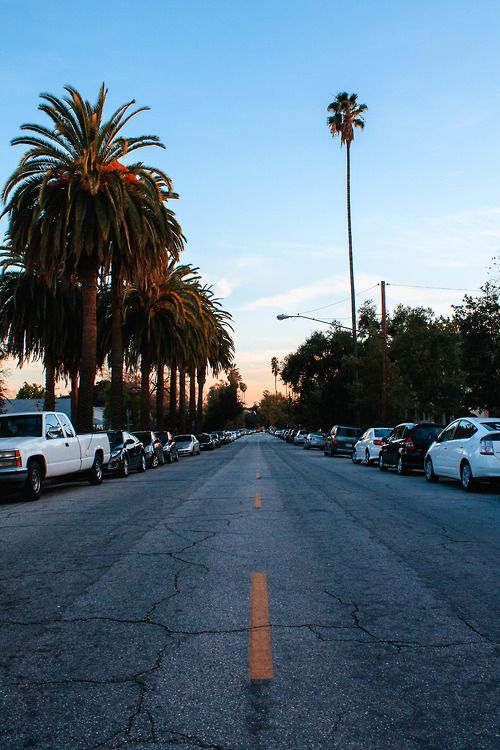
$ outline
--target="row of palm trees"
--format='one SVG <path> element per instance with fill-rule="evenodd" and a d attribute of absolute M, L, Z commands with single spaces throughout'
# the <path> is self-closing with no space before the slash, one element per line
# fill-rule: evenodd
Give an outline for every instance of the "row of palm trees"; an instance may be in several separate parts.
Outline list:
<path fill-rule="evenodd" d="M 165 172 L 138 161 L 125 166 L 121 160 L 140 148 L 162 145 L 156 136 L 124 137 L 123 130 L 133 117 L 147 108 L 133 109 L 134 101 L 123 104 L 106 120 L 104 114 L 107 92 L 103 84 L 95 104 L 85 101 L 76 89 L 68 86 L 62 99 L 42 93 L 39 109 L 51 119 L 51 126 L 30 123 L 20 126 L 26 132 L 11 143 L 28 147 L 2 193 L 9 222 L 1 260 L 0 295 L 0 336 L 9 354 L 16 357 L 21 366 L 27 359 L 42 359 L 46 375 L 47 408 L 52 408 L 55 380 L 61 377 L 70 380 L 75 420 L 80 432 L 93 429 L 93 390 L 97 367 L 108 364 L 111 370 L 111 425 L 118 428 L 124 424 L 124 367 L 141 367 L 141 420 L 143 427 L 150 427 L 150 386 L 152 370 L 157 374 L 157 424 L 162 427 L 165 367 L 170 367 L 170 408 L 176 403 L 178 382 L 181 420 L 184 414 L 186 373 L 190 375 L 190 416 L 200 421 L 207 367 L 216 373 L 231 366 L 233 358 L 230 317 L 192 266 L 178 263 L 186 239 L 168 203 L 177 197 Z M 191 390 L 198 381 L 198 399 Z"/>

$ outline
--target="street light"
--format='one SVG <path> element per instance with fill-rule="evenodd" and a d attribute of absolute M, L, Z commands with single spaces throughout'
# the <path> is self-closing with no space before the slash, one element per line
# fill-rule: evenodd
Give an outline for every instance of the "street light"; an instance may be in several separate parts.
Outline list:
<path fill-rule="evenodd" d="M 334 321 L 327 321 L 315 318 L 300 314 L 290 315 L 282 313 L 282 314 L 277 315 L 277 319 L 281 321 L 292 318 L 300 318 L 310 320 L 332 326 L 332 327 L 339 328 L 350 331 L 352 334 L 352 328 L 344 326 Z"/>

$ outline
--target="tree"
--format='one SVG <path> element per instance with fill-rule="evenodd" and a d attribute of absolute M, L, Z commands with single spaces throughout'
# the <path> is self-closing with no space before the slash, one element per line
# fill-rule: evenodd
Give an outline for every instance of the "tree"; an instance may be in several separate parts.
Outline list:
<path fill-rule="evenodd" d="M 62 276 L 74 280 L 80 287 L 82 299 L 82 338 L 77 426 L 80 431 L 91 431 L 93 422 L 92 396 L 96 369 L 96 312 L 98 276 L 114 270 L 118 280 L 129 259 L 136 254 L 142 260 L 131 264 L 135 271 L 143 270 L 146 277 L 151 267 L 149 260 L 163 255 L 163 250 L 171 245 L 172 235 L 180 236 L 173 216 L 164 203 L 172 195 L 169 177 L 159 170 L 136 163 L 125 167 L 119 160 L 136 150 L 148 146 L 163 146 L 156 136 L 123 137 L 122 130 L 131 119 L 146 107 L 131 111 L 134 101 L 122 104 L 106 122 L 103 115 L 108 90 L 102 85 L 95 105 L 85 101 L 76 89 L 66 86 L 67 97 L 60 99 L 50 94 L 42 94 L 39 109 L 49 117 L 53 127 L 29 123 L 20 127 L 29 133 L 13 139 L 12 144 L 28 147 L 17 168 L 7 181 L 2 196 L 6 204 L 5 213 L 9 215 L 9 234 L 14 250 L 24 253 L 28 270 L 36 270 L 49 285 Z"/>
<path fill-rule="evenodd" d="M 271 360 L 271 370 L 275 380 L 275 395 L 277 392 L 277 377 L 279 374 L 280 370 L 278 358 L 274 355 Z"/>
<path fill-rule="evenodd" d="M 35 383 L 29 383 L 25 381 L 18 391 L 16 395 L 16 399 L 34 399 L 41 400 L 45 398 L 45 389 L 42 385 Z"/>
<path fill-rule="evenodd" d="M 220 429 L 237 425 L 243 413 L 243 407 L 238 398 L 238 389 L 241 378 L 237 368 L 233 367 L 229 370 L 227 381 L 216 384 L 209 389 L 207 400 L 205 423 L 206 430 Z"/>
<path fill-rule="evenodd" d="M 462 305 L 454 307 L 454 317 L 462 338 L 462 360 L 467 389 L 465 396 L 466 405 L 472 409 L 483 409 L 494 415 L 500 412 L 500 290 L 491 283 L 486 283 L 482 288 L 482 294 L 477 297 L 466 295 Z"/>
<path fill-rule="evenodd" d="M 6 398 L 6 382 L 5 384 L 6 371 L 4 367 L 3 368 L 3 363 L 6 357 L 3 348 L 0 347 L 0 413 L 4 405 Z"/>
<path fill-rule="evenodd" d="M 367 109 L 366 104 L 358 104 L 356 94 L 349 95 L 346 91 L 338 94 L 335 100 L 328 106 L 327 111 L 333 113 L 327 120 L 328 126 L 333 137 L 340 136 L 341 145 L 346 145 L 346 184 L 349 263 L 351 298 L 352 333 L 354 346 L 354 354 L 357 354 L 356 309 L 352 241 L 351 218 L 350 182 L 350 148 L 353 141 L 355 128 L 364 129 L 364 120 L 362 116 Z"/>
<path fill-rule="evenodd" d="M 263 421 L 266 427 L 268 426 L 285 427 L 288 422 L 288 400 L 281 394 L 272 394 L 265 390 L 258 406 L 259 414 Z"/>

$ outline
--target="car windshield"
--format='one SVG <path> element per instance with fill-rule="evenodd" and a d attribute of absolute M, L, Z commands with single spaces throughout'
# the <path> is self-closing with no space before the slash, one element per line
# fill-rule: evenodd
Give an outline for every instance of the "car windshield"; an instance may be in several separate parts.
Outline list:
<path fill-rule="evenodd" d="M 117 448 L 123 444 L 123 436 L 122 432 L 108 432 L 107 435 L 108 435 L 111 451 Z"/>
<path fill-rule="evenodd" d="M 342 427 L 337 429 L 336 436 L 347 437 L 355 437 L 359 436 L 360 432 L 361 431 L 357 428 L 346 427 Z"/>
<path fill-rule="evenodd" d="M 176 443 L 186 443 L 191 442 L 192 438 L 191 439 L 191 435 L 179 435 L 175 436 Z"/>
<path fill-rule="evenodd" d="M 495 432 L 500 431 L 500 421 L 490 421 L 488 422 L 481 422 L 482 426 L 484 427 L 488 430 L 492 432 Z"/>
<path fill-rule="evenodd" d="M 42 433 L 42 414 L 38 415 L 10 415 L 0 417 L 0 438 L 27 437 L 41 437 Z"/>
<path fill-rule="evenodd" d="M 380 437 L 386 437 L 392 432 L 391 428 L 375 428 L 374 433 L 375 437 L 379 438 Z"/>

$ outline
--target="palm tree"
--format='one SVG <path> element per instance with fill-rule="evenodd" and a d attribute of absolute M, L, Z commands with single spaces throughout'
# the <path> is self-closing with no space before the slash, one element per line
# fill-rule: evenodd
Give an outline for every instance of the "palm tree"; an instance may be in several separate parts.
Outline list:
<path fill-rule="evenodd" d="M 275 396 L 277 393 L 277 377 L 279 373 L 279 362 L 277 357 L 273 356 L 271 360 L 271 370 L 275 380 Z"/>
<path fill-rule="evenodd" d="M 147 271 L 164 258 L 164 249 L 172 247 L 172 231 L 180 244 L 183 238 L 164 202 L 172 196 L 170 179 L 162 172 L 139 162 L 126 167 L 118 160 L 139 148 L 162 145 L 156 136 L 123 137 L 122 130 L 129 121 L 146 107 L 131 111 L 134 101 L 122 104 L 106 122 L 103 115 L 108 90 L 102 85 L 95 105 L 85 101 L 76 89 L 66 86 L 67 97 L 60 99 L 50 94 L 42 94 L 39 109 L 51 119 L 52 127 L 30 123 L 20 126 L 29 133 L 13 139 L 12 144 L 28 147 L 18 167 L 7 181 L 2 196 L 10 219 L 9 232 L 14 249 L 24 251 L 28 271 L 35 270 L 50 284 L 60 277 L 74 280 L 80 285 L 82 301 L 82 338 L 77 426 L 79 430 L 93 429 L 93 389 L 96 367 L 96 300 L 99 273 L 113 271 L 119 285 L 120 275 L 130 268 Z"/>
<path fill-rule="evenodd" d="M 36 272 L 29 272 L 25 265 L 23 256 L 16 253 L 7 245 L 0 256 L 0 336 L 8 354 L 17 358 L 19 366 L 31 359 L 43 361 L 45 372 L 45 410 L 55 410 L 55 380 L 62 376 L 68 377 L 75 368 L 79 354 L 81 324 L 79 289 L 60 280 L 48 286 Z"/>
<path fill-rule="evenodd" d="M 346 171 L 347 193 L 347 211 L 348 239 L 352 324 L 353 346 L 355 357 L 357 352 L 357 331 L 353 258 L 352 245 L 351 216 L 350 187 L 350 146 L 354 139 L 354 128 L 364 129 L 363 113 L 367 110 L 367 105 L 357 103 L 357 95 L 344 92 L 338 94 L 335 100 L 328 106 L 327 111 L 333 113 L 327 120 L 328 126 L 333 137 L 340 136 L 341 145 L 346 144 Z"/>

